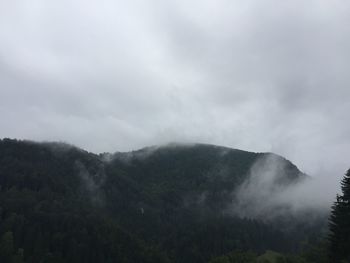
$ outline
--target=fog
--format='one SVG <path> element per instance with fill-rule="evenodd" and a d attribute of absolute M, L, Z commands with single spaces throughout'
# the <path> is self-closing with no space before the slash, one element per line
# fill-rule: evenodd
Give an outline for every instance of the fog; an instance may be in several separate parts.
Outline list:
<path fill-rule="evenodd" d="M 77 173 L 77 174 L 81 181 L 81 190 L 79 191 L 85 192 L 90 199 L 91 203 L 94 205 L 99 206 L 103 206 L 105 203 L 105 195 L 102 189 L 101 190 L 101 186 L 105 183 L 106 177 L 103 164 L 102 166 L 101 164 L 96 173 L 90 173 L 83 163 L 79 161 L 75 161 L 75 166 Z"/>
<path fill-rule="evenodd" d="M 339 181 L 324 174 L 319 174 L 315 176 L 311 176 L 300 171 L 297 175 L 298 168 L 288 160 L 278 155 L 271 153 L 266 153 L 258 155 L 260 156 L 249 169 L 248 173 L 243 175 L 243 183 L 236 187 L 231 194 L 232 200 L 232 204 L 222 211 L 225 214 L 230 214 L 244 218 L 249 218 L 269 221 L 290 219 L 307 221 L 311 223 L 315 220 L 324 219 L 328 217 L 332 205 L 336 199 L 336 195 L 340 192 L 340 177 Z M 196 144 L 186 143 L 171 143 L 167 144 L 147 147 L 136 151 L 128 152 L 120 152 L 113 154 L 105 154 L 102 156 L 105 162 L 109 162 L 117 159 L 125 163 L 131 162 L 134 160 L 146 160 L 162 149 L 169 149 L 189 147 L 196 147 Z M 209 176 L 214 178 L 231 176 L 229 167 L 219 165 L 208 171 Z M 197 196 L 185 198 L 185 203 L 192 204 L 204 204 L 207 199 L 208 192 L 204 191 Z M 216 151 L 219 156 L 224 156 L 234 149 L 224 147 L 216 148 L 210 148 Z"/>
<path fill-rule="evenodd" d="M 97 153 L 135 150 L 145 146 L 163 144 L 171 141 L 211 143 L 250 151 L 278 153 L 294 162 L 301 170 L 318 179 L 316 184 L 324 184 L 326 194 L 336 191 L 340 178 L 349 167 L 350 145 L 348 114 L 350 110 L 350 81 L 348 71 L 350 60 L 350 3 L 345 1 L 303 0 L 232 1 L 227 0 L 159 1 L 65 0 L 57 2 L 38 0 L 28 0 L 0 1 L 0 137 L 37 140 L 64 141 Z"/>
<path fill-rule="evenodd" d="M 287 181 L 288 176 L 286 172 L 286 162 L 277 156 L 272 154 L 268 154 L 258 159 L 251 168 L 245 180 L 233 194 L 234 200 L 233 204 L 230 208 L 232 213 L 244 218 L 249 218 L 260 219 L 266 221 L 287 218 L 294 218 L 303 219 L 310 222 L 314 219 L 318 219 L 320 215 L 327 217 L 334 200 L 340 183 L 336 183 L 324 176 L 320 176 L 313 178 L 300 173 L 300 179 Z"/>

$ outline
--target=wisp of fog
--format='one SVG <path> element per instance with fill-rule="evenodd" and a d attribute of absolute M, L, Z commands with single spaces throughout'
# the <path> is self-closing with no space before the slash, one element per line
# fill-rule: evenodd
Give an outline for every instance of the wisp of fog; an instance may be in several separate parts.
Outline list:
<path fill-rule="evenodd" d="M 258 218 L 267 221 L 282 217 L 299 217 L 304 214 L 317 216 L 322 215 L 328 215 L 338 189 L 333 182 L 333 186 L 328 176 L 321 176 L 311 177 L 300 173 L 300 178 L 295 181 L 286 182 L 286 171 L 285 167 L 286 163 L 279 157 L 273 154 L 267 154 L 257 160 L 251 168 L 246 179 L 238 188 L 234 194 L 235 200 L 231 208 L 234 213 L 245 218 Z"/>

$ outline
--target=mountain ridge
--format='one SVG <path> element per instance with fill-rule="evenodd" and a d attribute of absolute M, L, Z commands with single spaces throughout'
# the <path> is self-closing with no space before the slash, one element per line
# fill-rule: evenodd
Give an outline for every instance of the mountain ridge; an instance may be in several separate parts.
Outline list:
<path fill-rule="evenodd" d="M 266 172 L 274 165 L 283 180 L 279 183 L 284 187 L 296 183 L 305 176 L 295 165 L 281 156 L 265 153 L 255 153 L 224 147 L 202 144 L 187 146 L 174 145 L 140 149 L 136 152 L 114 153 L 111 158 L 106 158 L 105 154 L 95 154 L 70 145 L 52 142 L 41 143 L 6 139 L 0 141 L 0 236 L 10 231 L 14 234 L 15 247 L 24 249 L 27 262 L 37 262 L 50 255 L 60 262 L 112 262 L 114 257 L 125 257 L 131 262 L 203 262 L 236 249 L 251 250 L 261 253 L 268 249 L 284 252 L 300 250 L 300 242 L 317 230 L 307 230 L 304 234 L 288 233 L 283 230 L 283 224 L 272 224 L 257 218 L 241 218 L 229 211 L 236 200 L 236 189 L 243 184 L 253 171 Z M 80 231 L 68 229 L 56 219 L 66 221 Z M 29 236 L 33 235 L 34 228 L 41 234 L 32 242 L 28 243 Z M 72 244 L 64 239 L 56 239 L 63 233 L 67 238 L 77 240 L 78 244 Z M 78 256 L 73 257 L 74 252 L 65 247 L 65 241 L 78 251 Z M 95 241 L 94 245 L 86 237 L 86 230 Z M 87 252 L 94 247 L 97 247 L 97 253 Z M 122 252 L 133 247 L 134 253 Z M 80 250 L 78 243 L 89 250 Z M 20 225 L 24 218 L 27 228 Z M 89 261 L 85 254 L 92 258 Z M 105 237 L 107 244 L 103 245 Z M 100 222 L 96 226 L 93 222 Z M 98 235 L 98 231 L 104 234 Z"/>

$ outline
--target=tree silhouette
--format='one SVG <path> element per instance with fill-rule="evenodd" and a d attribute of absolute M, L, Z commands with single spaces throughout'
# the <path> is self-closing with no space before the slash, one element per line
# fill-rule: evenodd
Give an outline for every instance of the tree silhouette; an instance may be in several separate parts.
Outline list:
<path fill-rule="evenodd" d="M 330 256 L 331 262 L 350 262 L 350 168 L 345 175 L 341 182 L 341 186 L 342 194 L 337 196 L 336 201 L 332 207 L 332 210 L 329 222 L 330 233 L 329 237 L 330 241 Z"/>
<path fill-rule="evenodd" d="M 9 232 L 4 233 L 1 239 L 0 246 L 0 261 L 6 263 L 11 263 L 12 259 L 13 251 L 14 249 L 13 234 L 11 231 L 7 231 Z"/>

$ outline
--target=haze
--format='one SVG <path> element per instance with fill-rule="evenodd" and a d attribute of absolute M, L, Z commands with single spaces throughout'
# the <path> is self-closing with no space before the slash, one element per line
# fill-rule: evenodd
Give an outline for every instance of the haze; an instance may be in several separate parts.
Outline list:
<path fill-rule="evenodd" d="M 334 188 L 349 165 L 350 147 L 350 126 L 348 115 L 350 111 L 350 64 L 350 2 L 337 0 L 235 1 L 216 0 L 168 1 L 147 0 L 123 1 L 88 1 L 0 0 L 0 136 L 23 139 L 65 141 L 94 152 L 128 151 L 148 145 L 161 144 L 172 141 L 212 143 L 252 151 L 277 153 L 291 160 L 303 171 L 311 175 L 327 178 L 327 185 Z"/>

